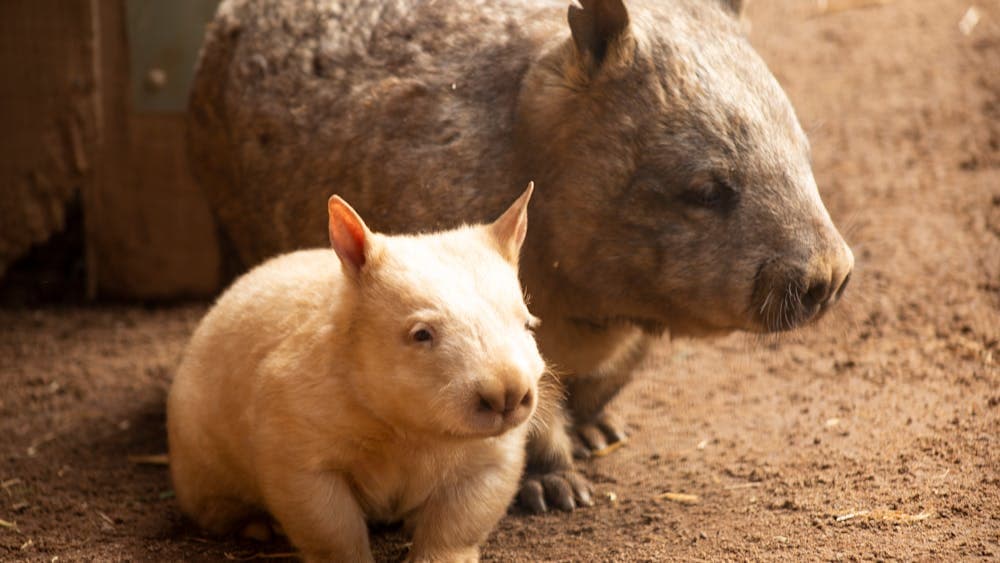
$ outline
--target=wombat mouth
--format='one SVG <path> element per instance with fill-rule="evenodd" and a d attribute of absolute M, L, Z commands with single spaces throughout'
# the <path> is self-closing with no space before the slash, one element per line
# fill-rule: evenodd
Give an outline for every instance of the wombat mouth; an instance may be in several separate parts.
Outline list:
<path fill-rule="evenodd" d="M 764 334 L 787 332 L 817 322 L 828 312 L 839 297 L 833 300 L 820 303 L 810 303 L 803 299 L 802 292 L 796 289 L 796 284 L 791 284 L 779 291 L 769 290 L 763 300 L 758 300 L 756 305 L 751 305 L 751 315 L 756 321 L 756 331 Z"/>
<path fill-rule="evenodd" d="M 746 314 L 750 331 L 766 334 L 786 332 L 818 321 L 839 301 L 849 280 L 850 274 L 834 288 L 828 283 L 810 283 L 805 271 L 798 268 L 785 266 L 772 260 L 763 262 L 754 278 L 754 286 Z"/>
<path fill-rule="evenodd" d="M 532 416 L 534 410 L 532 407 L 532 411 L 526 416 L 519 416 L 512 420 L 495 414 L 487 414 L 477 409 L 466 423 L 463 431 L 454 433 L 455 437 L 466 439 L 479 439 L 499 437 L 516 428 L 522 425 Z"/>

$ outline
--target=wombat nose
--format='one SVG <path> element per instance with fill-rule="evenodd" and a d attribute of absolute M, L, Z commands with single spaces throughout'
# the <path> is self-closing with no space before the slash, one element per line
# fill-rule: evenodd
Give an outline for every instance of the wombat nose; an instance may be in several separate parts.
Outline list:
<path fill-rule="evenodd" d="M 825 304 L 828 300 L 831 290 L 832 285 L 828 279 L 816 280 L 809 285 L 802 297 L 803 304 L 810 308 Z"/>
<path fill-rule="evenodd" d="M 816 253 L 805 263 L 775 261 L 762 266 L 754 290 L 753 305 L 759 313 L 760 327 L 769 333 L 789 330 L 823 316 L 844 293 L 854 267 L 854 257 L 849 247 L 841 241 L 839 245 L 828 247 Z"/>
<path fill-rule="evenodd" d="M 509 414 L 520 406 L 530 406 L 532 400 L 531 389 L 509 388 L 505 390 L 499 390 L 494 392 L 482 391 L 479 392 L 479 408 L 484 411 L 491 411 L 504 416 Z"/>
<path fill-rule="evenodd" d="M 839 299 L 842 295 L 850 279 L 851 272 L 847 270 L 846 274 L 835 272 L 828 278 L 817 279 L 812 281 L 807 287 L 806 291 L 801 295 L 802 303 L 808 308 L 812 308 L 826 306 Z"/>
<path fill-rule="evenodd" d="M 843 256 L 832 264 L 829 270 L 821 273 L 811 280 L 806 280 L 806 288 L 802 296 L 802 301 L 805 306 L 810 308 L 828 305 L 837 300 L 842 296 L 850 279 L 853 268 L 853 254 L 846 246 Z"/>
<path fill-rule="evenodd" d="M 851 278 L 852 272 L 848 270 L 848 272 L 841 282 L 839 286 L 836 290 L 834 294 L 834 299 L 839 300 L 842 296 Z"/>

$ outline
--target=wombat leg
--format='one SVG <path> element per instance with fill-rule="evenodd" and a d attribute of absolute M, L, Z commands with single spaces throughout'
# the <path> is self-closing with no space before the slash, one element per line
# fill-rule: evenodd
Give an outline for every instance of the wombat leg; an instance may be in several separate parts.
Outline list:
<path fill-rule="evenodd" d="M 479 560 L 479 545 L 486 540 L 490 532 L 506 512 L 508 505 L 518 486 L 524 452 L 520 444 L 512 445 L 517 456 L 508 463 L 483 470 L 479 475 L 456 482 L 444 484 L 433 493 L 416 513 L 407 520 L 406 526 L 413 529 L 413 542 L 406 562 L 475 562 Z"/>
<path fill-rule="evenodd" d="M 540 396 L 540 406 L 535 416 L 533 432 L 529 438 L 528 451 L 528 464 L 518 496 L 518 503 L 532 513 L 545 513 L 550 505 L 565 511 L 572 511 L 578 506 L 593 506 L 591 484 L 573 469 L 572 443 L 567 432 L 567 420 L 560 401 L 548 394 L 543 386 Z"/>
<path fill-rule="evenodd" d="M 223 535 L 231 533 L 238 529 L 239 524 L 245 521 L 254 514 L 255 510 L 245 502 L 227 497 L 216 496 L 205 498 L 199 501 L 195 509 L 190 511 L 196 521 L 201 528 L 213 535 Z"/>
<path fill-rule="evenodd" d="M 627 440 L 627 433 L 623 421 L 617 416 L 606 409 L 607 405 L 632 378 L 632 371 L 622 371 L 611 376 L 579 378 L 570 386 L 569 407 L 575 422 L 574 427 L 575 439 L 574 457 L 581 459 L 589 458 L 592 452 L 599 452 L 616 443 Z"/>
<path fill-rule="evenodd" d="M 261 470 L 264 495 L 271 510 L 292 543 L 300 549 L 305 561 L 349 561 L 374 562 L 370 549 L 368 531 L 363 512 L 353 495 L 346 479 L 335 473 L 291 469 L 288 459 L 277 456 Z"/>
<path fill-rule="evenodd" d="M 615 415 L 605 410 L 607 405 L 633 377 L 636 370 L 648 354 L 652 340 L 649 336 L 639 336 L 619 356 L 611 365 L 592 375 L 574 377 L 568 381 L 568 405 L 575 423 L 574 429 L 577 437 L 584 447 L 575 447 L 574 454 L 578 457 L 589 457 L 589 451 L 600 451 L 615 443 L 624 441 L 628 438 L 623 422 Z"/>

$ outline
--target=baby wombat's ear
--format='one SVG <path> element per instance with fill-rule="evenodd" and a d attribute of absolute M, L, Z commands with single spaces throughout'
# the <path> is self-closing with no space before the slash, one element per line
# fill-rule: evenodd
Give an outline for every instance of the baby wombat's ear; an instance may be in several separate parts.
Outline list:
<path fill-rule="evenodd" d="M 350 274 L 357 274 L 366 264 L 372 239 L 372 234 L 356 211 L 345 201 L 337 195 L 332 195 L 328 201 L 329 224 L 328 226 L 331 245 L 336 252 L 345 268 Z"/>
<path fill-rule="evenodd" d="M 629 16 L 623 0 L 573 0 L 568 9 L 568 21 L 576 48 L 584 67 L 589 67 L 591 72 L 604 65 L 606 59 L 612 56 L 627 58 L 630 45 L 622 41 L 625 37 L 629 26 Z"/>
<path fill-rule="evenodd" d="M 516 266 L 518 262 L 520 251 L 526 235 L 527 227 L 527 206 L 533 192 L 533 182 L 529 182 L 527 188 L 517 200 L 495 221 L 487 227 L 498 244 L 498 248 L 506 260 Z"/>

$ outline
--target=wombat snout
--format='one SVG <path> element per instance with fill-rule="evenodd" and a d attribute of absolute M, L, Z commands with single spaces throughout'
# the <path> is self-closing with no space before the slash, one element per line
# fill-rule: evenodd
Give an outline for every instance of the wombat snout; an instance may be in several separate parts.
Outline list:
<path fill-rule="evenodd" d="M 802 300 L 806 307 L 817 311 L 817 317 L 842 296 L 850 279 L 854 265 L 854 256 L 849 246 L 838 235 L 830 250 L 821 254 L 818 261 L 820 265 L 816 273 L 805 285 L 806 290 Z"/>
<path fill-rule="evenodd" d="M 535 407 L 536 393 L 528 378 L 520 375 L 512 375 L 480 384 L 476 391 L 476 409 L 477 413 L 488 416 L 494 423 L 499 416 L 500 429 L 505 430 L 520 424 L 529 417 Z"/>
<path fill-rule="evenodd" d="M 835 303 L 842 297 L 850 280 L 854 264 L 853 251 L 837 236 L 837 242 L 816 251 L 804 265 L 776 262 L 763 266 L 754 293 L 758 319 L 765 331 L 772 332 L 788 330 L 820 318 Z"/>
<path fill-rule="evenodd" d="M 806 290 L 801 299 L 804 306 L 808 308 L 823 308 L 830 305 L 840 298 L 844 291 L 850 279 L 851 269 L 839 271 L 835 270 L 828 276 L 824 275 L 814 279 L 806 285 Z"/>

